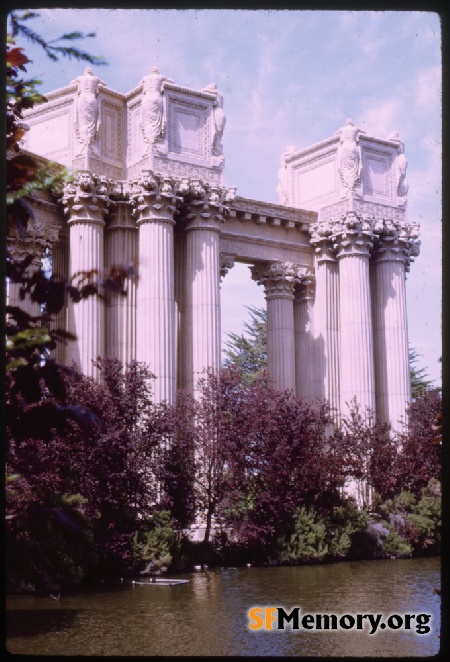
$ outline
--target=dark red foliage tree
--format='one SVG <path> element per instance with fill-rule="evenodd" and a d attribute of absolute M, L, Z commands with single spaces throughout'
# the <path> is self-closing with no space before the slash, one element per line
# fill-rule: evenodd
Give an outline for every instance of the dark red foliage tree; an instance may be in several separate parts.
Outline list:
<path fill-rule="evenodd" d="M 397 480 L 397 491 L 406 490 L 410 491 L 419 497 L 422 490 L 432 478 L 441 479 L 442 444 L 436 436 L 436 419 L 442 414 L 442 397 L 439 389 L 431 389 L 426 391 L 411 404 L 409 411 L 409 427 L 407 432 L 400 437 L 400 450 L 396 468 Z"/>
<path fill-rule="evenodd" d="M 196 468 L 194 489 L 197 507 L 205 513 L 207 535 L 213 516 L 230 532 L 233 540 L 254 550 L 266 551 L 276 543 L 277 536 L 292 525 L 292 518 L 297 507 L 302 504 L 316 504 L 318 508 L 328 506 L 339 499 L 338 488 L 344 481 L 339 445 L 325 433 L 330 420 L 328 407 L 323 404 L 313 408 L 304 403 L 291 392 L 278 392 L 271 387 L 265 375 L 251 382 L 242 380 L 239 368 L 223 369 L 220 376 L 209 374 L 202 385 L 201 394 L 196 404 Z"/>

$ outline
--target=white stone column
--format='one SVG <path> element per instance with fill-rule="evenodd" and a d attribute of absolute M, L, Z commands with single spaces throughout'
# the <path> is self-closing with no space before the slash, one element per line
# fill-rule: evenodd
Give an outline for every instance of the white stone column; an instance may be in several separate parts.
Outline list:
<path fill-rule="evenodd" d="M 175 301 L 176 333 L 177 373 L 177 388 L 182 389 L 187 389 L 187 369 L 185 365 L 185 359 L 187 352 L 187 335 L 185 331 L 186 327 L 186 257 L 185 244 L 181 224 L 176 224 L 174 229 L 175 269 Z"/>
<path fill-rule="evenodd" d="M 336 256 L 332 239 L 332 226 L 328 223 L 321 222 L 313 225 L 311 229 L 311 243 L 315 249 L 315 280 L 314 321 L 314 368 L 312 377 L 314 386 L 313 393 L 316 398 L 329 401 L 336 424 L 339 419 L 340 405 L 340 359 L 339 336 L 339 274 Z"/>
<path fill-rule="evenodd" d="M 73 284 L 80 287 L 98 281 L 99 275 L 103 275 L 104 263 L 104 218 L 108 212 L 109 200 L 106 179 L 96 177 L 87 171 L 80 171 L 75 184 L 69 183 L 64 186 L 63 202 L 70 231 L 70 245 L 69 274 Z M 95 294 L 82 299 L 78 303 L 68 302 L 68 327 L 77 337 L 76 342 L 69 342 L 67 349 L 67 359 L 69 363 L 73 361 L 78 364 L 85 375 L 99 378 L 99 370 L 92 365 L 98 356 L 104 356 L 105 342 L 105 316 L 103 300 Z"/>
<path fill-rule="evenodd" d="M 185 327 L 186 338 L 184 363 L 185 373 L 184 380 L 189 391 L 195 394 L 198 381 L 204 374 L 205 369 L 219 370 L 221 363 L 220 284 L 220 257 L 219 250 L 220 224 L 223 220 L 226 210 L 223 204 L 226 193 L 225 189 L 207 185 L 197 180 L 191 180 L 190 185 L 189 203 L 185 229 L 186 277 L 185 300 L 186 304 Z"/>
<path fill-rule="evenodd" d="M 294 308 L 295 359 L 296 389 L 296 395 L 310 403 L 315 397 L 314 386 L 314 328 L 313 315 L 314 293 L 314 281 L 312 276 L 302 281 L 295 289 Z"/>
<path fill-rule="evenodd" d="M 355 397 L 364 415 L 368 409 L 375 413 L 375 392 L 374 359 L 369 259 L 373 243 L 372 223 L 359 217 L 353 212 L 349 212 L 334 225 L 334 237 L 336 244 L 339 267 L 340 338 L 341 373 L 340 378 L 341 404 L 341 413 L 347 414 L 352 401 Z"/>
<path fill-rule="evenodd" d="M 298 266 L 289 263 L 275 262 L 271 263 L 258 263 L 251 268 L 253 279 L 264 286 L 267 305 L 267 330 L 268 372 L 276 389 L 290 389 L 295 390 L 296 385 L 295 362 L 294 313 L 294 289 L 301 277 Z"/>
<path fill-rule="evenodd" d="M 419 251 L 418 232 L 411 232 L 410 226 L 387 220 L 378 223 L 375 231 L 379 236 L 373 261 L 372 273 L 373 279 L 373 312 L 375 367 L 375 383 L 377 414 L 382 422 L 390 423 L 394 431 L 403 432 L 407 419 L 407 409 L 411 399 L 409 353 L 406 302 L 406 275 L 411 255 L 417 255 Z"/>
<path fill-rule="evenodd" d="M 139 230 L 139 277 L 137 289 L 137 302 L 136 355 L 138 360 L 147 364 L 156 377 L 154 384 L 154 401 L 174 404 L 176 392 L 175 306 L 174 291 L 174 216 L 176 211 L 177 197 L 176 181 L 168 176 L 160 176 L 145 170 L 141 179 L 135 185 L 131 194 L 134 201 L 136 220 Z"/>
<path fill-rule="evenodd" d="M 115 293 L 108 293 L 106 302 L 105 315 L 106 319 L 105 326 L 105 355 L 117 357 L 125 366 L 136 358 L 136 289 L 137 285 L 135 279 L 128 279 L 126 286 L 126 295 Z M 113 204 L 105 231 L 105 265 L 108 270 L 112 267 L 137 264 L 138 254 L 138 234 L 136 222 L 133 216 L 133 209 L 123 183 L 117 182 L 111 193 Z"/>

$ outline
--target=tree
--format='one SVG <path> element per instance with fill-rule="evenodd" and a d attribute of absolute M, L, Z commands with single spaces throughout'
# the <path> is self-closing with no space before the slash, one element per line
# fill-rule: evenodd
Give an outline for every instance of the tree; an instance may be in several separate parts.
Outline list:
<path fill-rule="evenodd" d="M 267 367 L 267 308 L 259 308 L 251 306 L 246 308 L 250 311 L 250 321 L 244 323 L 245 334 L 228 333 L 229 340 L 226 344 L 224 367 L 235 365 L 242 369 L 244 379 L 252 380 L 261 375 Z M 426 368 L 421 368 L 417 366 L 420 356 L 416 350 L 410 347 L 409 354 L 410 376 L 412 397 L 413 401 L 425 391 L 433 387 L 433 383 L 428 377 Z"/>
<path fill-rule="evenodd" d="M 339 445 L 326 435 L 326 427 L 330 420 L 328 408 L 325 404 L 314 410 L 289 391 L 281 392 L 271 389 L 264 375 L 250 382 L 243 379 L 241 371 L 235 366 L 222 369 L 220 376 L 209 373 L 201 385 L 200 395 L 196 407 L 196 422 L 195 451 L 196 465 L 194 489 L 197 508 L 205 513 L 207 540 L 210 532 L 210 522 L 214 516 L 224 531 L 232 531 L 232 539 L 261 559 L 277 546 L 277 536 L 292 525 L 292 518 L 298 505 L 315 503 L 318 507 L 325 507 L 339 499 L 338 489 L 344 482 Z"/>
<path fill-rule="evenodd" d="M 442 446 L 436 438 L 436 417 L 442 413 L 442 397 L 439 389 L 431 389 L 424 392 L 422 396 L 413 401 L 408 412 L 408 431 L 400 437 L 400 450 L 396 468 L 399 489 L 408 490 L 418 497 L 431 479 L 441 480 L 441 470 Z"/>
<path fill-rule="evenodd" d="M 420 356 L 415 348 L 409 347 L 409 354 L 410 375 L 411 389 L 411 395 L 413 401 L 424 394 L 424 392 L 433 388 L 433 382 L 427 378 L 428 376 L 426 368 L 418 368 L 418 363 Z"/>
<path fill-rule="evenodd" d="M 263 372 L 267 367 L 267 313 L 265 308 L 258 308 L 251 306 L 246 308 L 250 314 L 250 322 L 244 322 L 244 328 L 245 334 L 227 333 L 230 340 L 226 343 L 224 367 L 229 367 L 233 365 L 237 366 L 242 372 L 243 379 L 251 381 L 261 376 Z"/>

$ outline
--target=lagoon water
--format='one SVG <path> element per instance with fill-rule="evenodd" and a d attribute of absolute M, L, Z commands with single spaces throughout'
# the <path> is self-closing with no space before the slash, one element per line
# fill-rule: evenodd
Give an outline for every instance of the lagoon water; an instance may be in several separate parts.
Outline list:
<path fill-rule="evenodd" d="M 429 656 L 439 652 L 440 614 L 440 598 L 434 590 L 440 587 L 440 558 L 366 561 L 309 566 L 262 568 L 214 569 L 177 575 L 190 580 L 188 584 L 172 586 L 149 586 L 133 585 L 130 580 L 94 591 L 63 595 L 57 601 L 49 596 L 11 596 L 7 598 L 7 648 L 11 653 L 36 655 L 163 656 L 257 656 Z M 416 634 L 414 619 L 411 630 L 380 630 L 374 635 L 369 635 L 369 629 L 326 631 L 313 630 L 253 631 L 249 629 L 248 610 L 254 606 L 281 606 L 290 611 L 294 607 L 301 607 L 301 613 L 382 614 L 385 621 L 392 614 L 431 614 L 431 632 L 426 635 Z"/>

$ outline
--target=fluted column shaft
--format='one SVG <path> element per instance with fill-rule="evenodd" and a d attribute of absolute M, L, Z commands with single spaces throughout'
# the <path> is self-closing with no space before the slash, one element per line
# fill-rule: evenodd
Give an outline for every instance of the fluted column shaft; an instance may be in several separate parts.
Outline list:
<path fill-rule="evenodd" d="M 69 275 L 75 285 L 87 284 L 86 274 L 90 271 L 90 279 L 95 281 L 104 269 L 104 218 L 108 211 L 109 201 L 106 181 L 102 178 L 98 179 L 86 171 L 82 171 L 74 184 L 65 185 L 63 200 L 70 230 L 70 244 Z M 96 295 L 92 295 L 76 303 L 69 302 L 68 311 L 68 326 L 75 334 L 77 338 L 76 342 L 70 342 L 67 347 L 67 362 L 75 361 L 80 367 L 83 373 L 88 376 L 99 377 L 98 370 L 93 364 L 97 357 L 104 355 L 105 345 L 105 319 L 104 302 Z M 82 277 L 77 275 L 83 271 Z"/>
<path fill-rule="evenodd" d="M 312 229 L 311 243 L 315 248 L 315 288 L 314 313 L 314 368 L 312 377 L 314 396 L 319 399 L 328 401 L 331 407 L 336 424 L 339 418 L 340 404 L 340 360 L 339 337 L 339 272 L 333 243 L 330 237 L 330 229 L 328 224 L 316 224 Z"/>
<path fill-rule="evenodd" d="M 106 319 L 105 350 L 106 355 L 117 357 L 125 366 L 136 358 L 136 281 L 128 279 L 125 296 L 117 293 L 110 294 L 106 304 L 105 315 Z M 138 249 L 138 234 L 135 220 L 132 215 L 131 203 L 125 199 L 119 199 L 115 201 L 114 209 L 110 214 L 110 220 L 105 230 L 105 262 L 108 269 L 112 267 L 137 263 Z"/>
<path fill-rule="evenodd" d="M 251 268 L 253 279 L 264 286 L 267 305 L 267 330 L 268 372 L 276 389 L 296 389 L 295 339 L 294 330 L 294 293 L 295 287 L 307 274 L 308 270 L 289 263 L 273 263 L 260 263 Z"/>
<path fill-rule="evenodd" d="M 314 365 L 313 361 L 314 341 L 313 305 L 314 301 L 314 284 L 312 283 L 297 286 L 295 293 L 294 306 L 295 361 L 296 389 L 296 394 L 301 398 L 307 401 L 311 401 L 315 396 L 313 375 Z"/>
<path fill-rule="evenodd" d="M 187 371 L 186 383 L 189 390 L 195 393 L 197 382 L 207 367 L 217 371 L 220 366 L 221 323 L 220 318 L 220 267 L 219 244 L 219 220 L 213 210 L 204 211 L 203 207 L 198 207 L 197 213 L 193 212 L 186 230 L 186 292 L 187 354 L 185 364 Z"/>
<path fill-rule="evenodd" d="M 137 290 L 137 308 L 136 353 L 137 359 L 147 364 L 156 377 L 154 385 L 154 401 L 173 404 L 175 400 L 176 386 L 175 310 L 174 287 L 174 216 L 177 204 L 175 181 L 169 177 L 161 177 L 146 171 L 132 195 L 136 208 L 136 220 L 139 227 L 139 278 Z"/>
<path fill-rule="evenodd" d="M 369 410 L 375 413 L 375 392 L 374 359 L 369 260 L 373 237 L 370 223 L 359 219 L 353 212 L 349 212 L 338 228 L 336 234 L 337 257 L 339 262 L 340 341 L 341 369 L 340 383 L 341 393 L 341 413 L 347 413 L 354 397 L 362 410 L 363 415 Z"/>
<path fill-rule="evenodd" d="M 389 221 L 383 221 L 383 227 L 378 228 L 380 234 L 372 269 L 373 281 L 373 310 L 375 365 L 375 379 L 377 414 L 381 421 L 390 423 L 394 431 L 402 432 L 407 422 L 407 409 L 411 399 L 411 393 L 406 298 L 406 271 L 409 266 L 410 255 L 418 255 L 419 243 L 416 236 L 412 236 L 409 226 L 405 229 Z"/>

